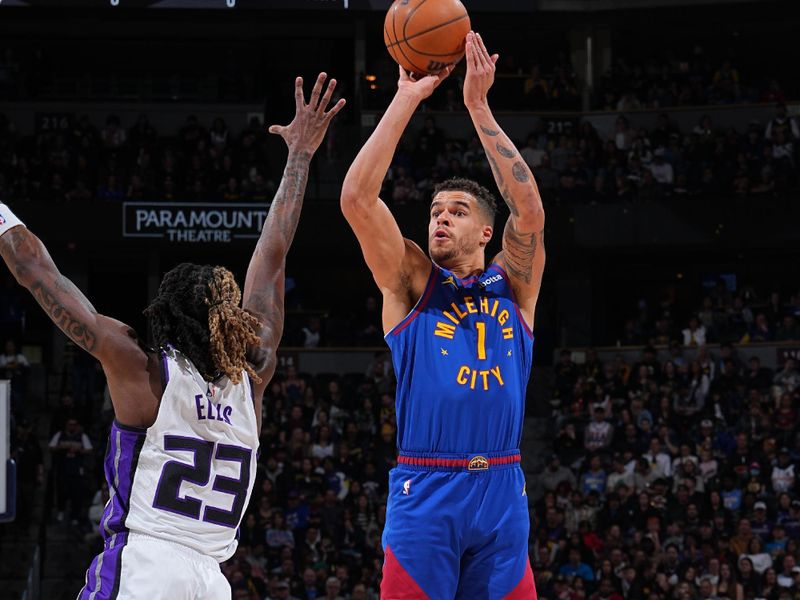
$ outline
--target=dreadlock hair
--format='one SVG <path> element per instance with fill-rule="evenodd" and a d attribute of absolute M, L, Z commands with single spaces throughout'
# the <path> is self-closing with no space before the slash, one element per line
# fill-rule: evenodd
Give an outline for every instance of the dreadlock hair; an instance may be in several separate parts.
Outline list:
<path fill-rule="evenodd" d="M 464 192 L 474 197 L 479 206 L 487 217 L 489 225 L 494 226 L 495 217 L 497 212 L 497 203 L 495 197 L 488 189 L 474 181 L 464 178 L 454 177 L 441 182 L 435 186 L 433 194 L 434 199 L 439 193 L 449 191 L 459 191 Z"/>
<path fill-rule="evenodd" d="M 259 343 L 257 332 L 261 326 L 257 318 L 240 307 L 241 292 L 231 272 L 222 267 L 182 263 L 167 273 L 160 284 L 157 295 L 143 313 L 148 317 L 155 344 L 160 347 L 171 344 L 187 356 L 206 380 L 211 381 L 220 373 L 225 375 L 235 384 L 241 383 L 242 371 L 246 371 L 255 382 L 261 381 L 246 359 L 247 347 Z"/>

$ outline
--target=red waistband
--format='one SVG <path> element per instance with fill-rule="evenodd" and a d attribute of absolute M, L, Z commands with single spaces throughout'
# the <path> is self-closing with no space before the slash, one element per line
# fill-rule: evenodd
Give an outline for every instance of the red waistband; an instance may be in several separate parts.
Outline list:
<path fill-rule="evenodd" d="M 451 458 L 438 458 L 411 456 L 400 454 L 398 457 L 398 463 L 411 466 L 420 467 L 452 469 L 464 469 L 472 471 L 476 471 L 487 470 L 494 467 L 512 465 L 520 462 L 520 453 L 503 456 L 489 457 L 480 455 L 476 455 L 470 458 L 463 459 Z"/>

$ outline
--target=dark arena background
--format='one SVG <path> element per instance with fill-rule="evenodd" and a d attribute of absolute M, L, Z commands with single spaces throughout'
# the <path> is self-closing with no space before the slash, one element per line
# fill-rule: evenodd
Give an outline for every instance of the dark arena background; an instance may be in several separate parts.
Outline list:
<path fill-rule="evenodd" d="M 531 520 L 529 552 L 540 599 L 797 600 L 800 596 L 800 184 L 799 20 L 794 2 L 683 0 L 464 0 L 474 28 L 500 57 L 489 103 L 535 175 L 547 214 L 547 264 L 536 315 L 534 358 L 521 446 Z M 307 91 L 320 70 L 339 80 L 336 96 L 348 99 L 312 163 L 305 207 L 287 265 L 286 323 L 277 372 L 264 397 L 258 478 L 240 530 L 239 550 L 222 567 L 236 599 L 373 600 L 380 594 L 388 471 L 397 463 L 394 370 L 382 336 L 380 296 L 338 204 L 344 175 L 397 89 L 397 68 L 383 44 L 384 0 L 0 0 L 0 198 L 44 241 L 58 266 L 101 311 L 148 334 L 143 312 L 165 272 L 183 261 L 226 265 L 240 283 L 283 170 L 286 148 L 266 127 L 292 120 L 294 77 L 304 76 Z M 102 469 L 113 412 L 100 365 L 66 338 L 4 267 L 0 271 L 0 380 L 1 415 L 0 599 L 75 599 L 91 559 L 102 548 L 99 521 L 108 496 Z M 434 183 L 451 176 L 468 176 L 496 190 L 484 152 L 462 103 L 463 62 L 411 120 L 381 191 L 405 234 L 426 247 L 428 208 Z M 81 441 L 77 452 L 58 447 L 58 432 Z"/>

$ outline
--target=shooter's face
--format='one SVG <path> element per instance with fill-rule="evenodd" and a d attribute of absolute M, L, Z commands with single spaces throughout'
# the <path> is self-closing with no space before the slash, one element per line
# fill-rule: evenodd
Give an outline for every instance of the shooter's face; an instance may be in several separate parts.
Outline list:
<path fill-rule="evenodd" d="M 486 223 L 486 217 L 474 197 L 466 192 L 450 190 L 438 193 L 431 204 L 429 227 L 429 254 L 436 263 L 445 267 L 453 260 L 461 256 L 470 255 L 483 249 L 491 238 L 492 228 Z"/>

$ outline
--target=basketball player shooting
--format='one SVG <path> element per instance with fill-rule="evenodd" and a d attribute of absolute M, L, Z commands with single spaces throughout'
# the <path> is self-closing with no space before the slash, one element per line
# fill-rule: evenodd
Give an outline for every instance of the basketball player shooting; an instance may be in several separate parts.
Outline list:
<path fill-rule="evenodd" d="M 383 296 L 383 324 L 397 375 L 398 466 L 390 473 L 387 521 L 383 537 L 385 556 L 381 593 L 382 599 L 464 599 L 536 598 L 528 556 L 529 515 L 519 449 L 533 341 L 531 329 L 545 260 L 543 244 L 544 209 L 533 176 L 495 120 L 486 98 L 493 83 L 497 56 L 490 56 L 480 36 L 469 32 L 466 42 L 467 73 L 463 91 L 465 104 L 480 137 L 499 189 L 511 212 L 503 234 L 503 249 L 486 268 L 484 251 L 492 236 L 496 205 L 490 192 L 473 181 L 455 178 L 437 185 L 430 207 L 428 255 L 412 241 L 403 238 L 391 211 L 377 196 L 399 140 L 420 102 L 431 94 L 449 72 L 414 80 L 401 68 L 398 90 L 383 118 L 351 166 L 343 186 L 341 207 L 360 244 L 366 261 Z"/>
<path fill-rule="evenodd" d="M 271 126 L 269 131 L 282 137 L 290 149 L 284 173 L 247 271 L 243 296 L 231 273 L 226 268 L 184 263 L 167 273 L 146 312 L 158 350 L 146 349 L 129 326 L 98 313 L 81 291 L 59 272 L 41 241 L 4 205 L 0 203 L 0 253 L 13 274 L 71 340 L 99 360 L 106 375 L 115 413 L 105 464 L 110 496 L 100 523 L 105 547 L 91 564 L 78 600 L 229 600 L 232 592 L 218 565 L 232 556 L 237 546 L 236 533 L 253 488 L 260 428 L 262 394 L 276 368 L 276 350 L 283 331 L 285 260 L 298 223 L 312 157 L 344 100 L 326 112 L 336 83 L 332 79 L 322 95 L 326 74 L 319 74 L 308 104 L 304 99 L 302 78 L 295 80 L 296 115 L 290 126 Z"/>

